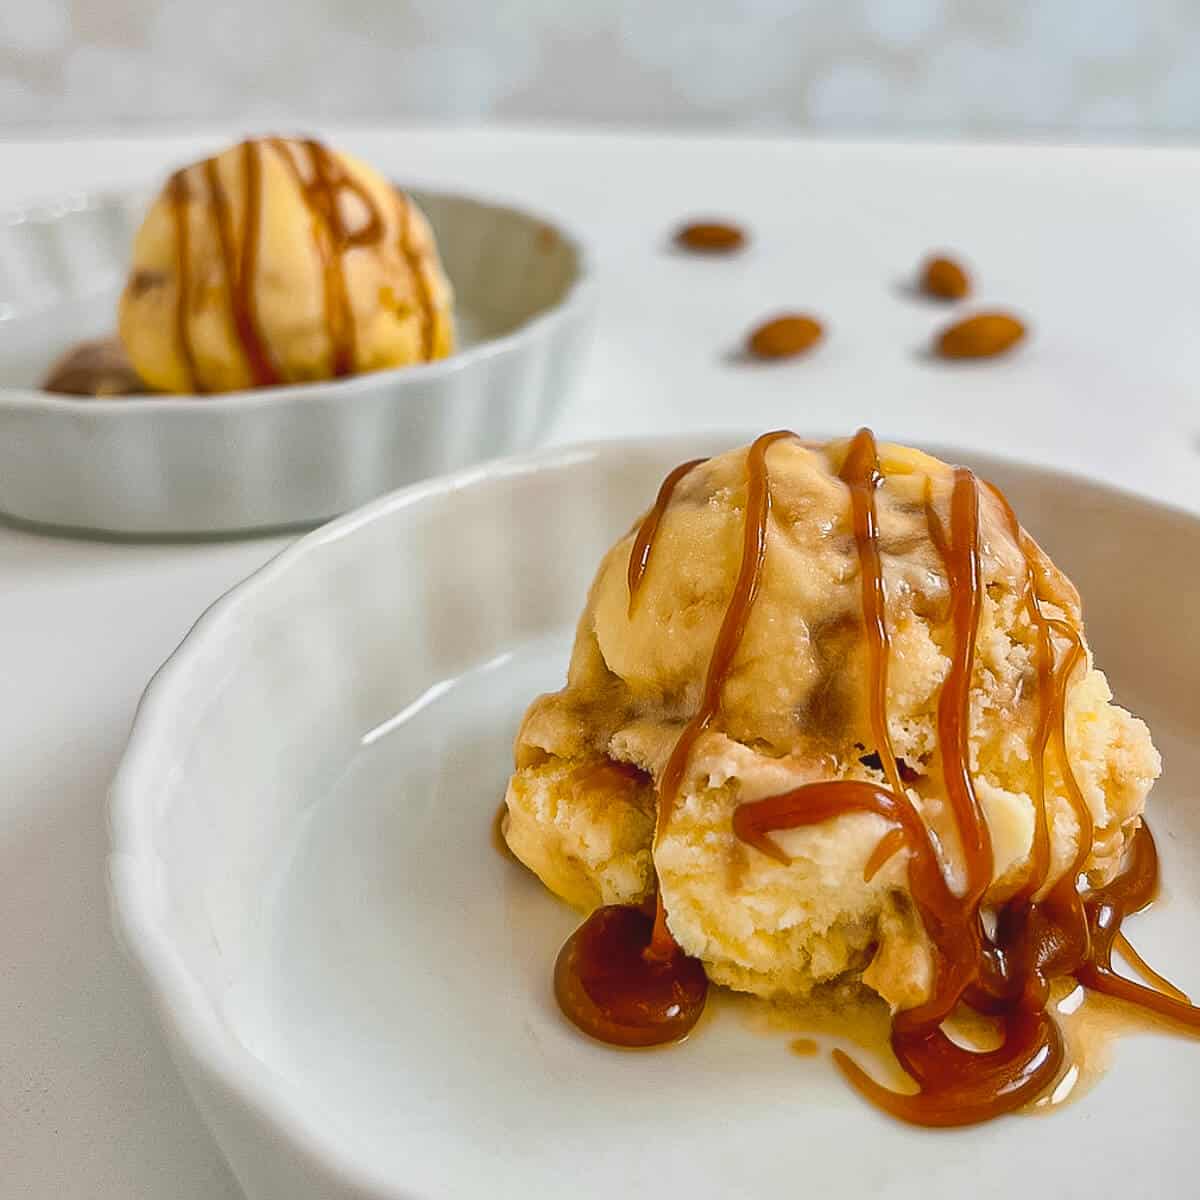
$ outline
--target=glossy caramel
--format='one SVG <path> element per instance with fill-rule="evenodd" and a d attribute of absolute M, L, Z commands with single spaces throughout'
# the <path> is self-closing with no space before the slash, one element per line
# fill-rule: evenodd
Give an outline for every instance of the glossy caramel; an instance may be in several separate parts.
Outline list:
<path fill-rule="evenodd" d="M 632 1047 L 656 1045 L 680 1040 L 691 1030 L 703 1011 L 708 983 L 702 964 L 677 950 L 666 956 L 649 953 L 654 919 L 638 907 L 613 905 L 597 908 L 564 945 L 557 960 L 554 976 L 556 998 L 563 1012 L 584 1032 L 606 1043 Z"/>
<path fill-rule="evenodd" d="M 695 459 L 686 462 L 673 469 L 663 481 L 654 503 L 637 528 L 627 570 L 628 600 L 628 614 L 632 616 L 641 584 L 647 569 L 659 524 L 678 484 L 693 469 L 707 460 Z"/>
<path fill-rule="evenodd" d="M 656 838 L 669 821 L 692 747 L 719 711 L 722 688 L 742 639 L 758 589 L 765 556 L 771 501 L 766 465 L 766 452 L 775 442 L 796 436 L 788 431 L 775 431 L 761 436 L 751 445 L 747 459 L 747 485 L 742 554 L 737 577 L 710 656 L 700 705 L 677 739 L 659 782 Z"/>
<path fill-rule="evenodd" d="M 185 171 L 176 171 L 169 179 L 166 191 L 175 231 L 176 269 L 176 300 L 174 313 L 177 344 L 191 390 L 201 393 L 205 390 L 198 376 L 188 320 L 191 288 L 189 211 L 190 189 Z"/>
<path fill-rule="evenodd" d="M 244 231 L 240 242 L 236 241 L 230 202 L 221 180 L 216 158 L 210 158 L 202 165 L 217 234 L 235 339 L 243 350 L 254 386 L 264 386 L 279 382 L 279 376 L 267 352 L 255 315 L 254 281 L 261 222 L 261 149 L 257 143 L 243 142 L 240 148 Z"/>

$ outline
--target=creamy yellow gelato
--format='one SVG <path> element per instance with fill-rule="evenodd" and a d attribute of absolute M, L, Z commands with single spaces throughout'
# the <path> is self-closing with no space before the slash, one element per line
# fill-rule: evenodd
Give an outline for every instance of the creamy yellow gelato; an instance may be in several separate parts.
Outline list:
<path fill-rule="evenodd" d="M 442 358 L 453 350 L 452 298 L 427 221 L 410 199 L 365 163 L 311 141 L 270 138 L 242 143 L 176 173 L 150 208 L 135 239 L 131 269 L 120 304 L 119 332 L 137 373 L 151 388 L 171 392 L 219 392 L 277 383 L 319 380 Z"/>
<path fill-rule="evenodd" d="M 908 886 L 909 847 L 897 846 L 881 865 L 869 861 L 892 826 L 877 812 L 848 812 L 819 824 L 769 834 L 788 859 L 784 862 L 735 837 L 732 815 L 739 806 L 822 780 L 862 780 L 887 786 L 871 719 L 870 651 L 864 617 L 863 567 L 852 521 L 850 490 L 840 476 L 849 448 L 845 440 L 817 448 L 785 438 L 765 452 L 770 502 L 758 590 L 720 694 L 719 711 L 688 754 L 674 804 L 654 836 L 663 772 L 682 731 L 700 706 L 707 671 L 742 562 L 747 513 L 747 449 L 732 450 L 683 474 L 664 507 L 634 605 L 628 576 L 635 530 L 618 541 L 601 562 L 579 623 L 566 686 L 533 702 L 520 728 L 507 796 L 506 838 L 511 848 L 551 889 L 579 908 L 642 902 L 658 883 L 671 935 L 719 983 L 763 995 L 802 997 L 824 981 L 860 980 L 899 1010 L 927 1000 L 936 974 L 929 938 Z M 1072 648 L 1062 629 L 1082 630 L 1077 592 L 1030 539 L 1018 545 L 999 497 L 978 488 L 979 613 L 970 668 L 966 755 L 990 840 L 993 870 L 983 909 L 1007 900 L 1031 878 L 1036 808 L 1035 743 L 1046 684 L 1037 667 L 1038 630 L 1025 602 L 1026 563 L 1036 565 L 1042 613 L 1059 627 L 1050 647 L 1060 667 Z M 880 480 L 874 490 L 887 636 L 886 725 L 909 800 L 933 834 L 950 888 L 964 890 L 964 863 L 941 772 L 938 702 L 955 654 L 947 566 L 930 529 L 950 527 L 951 467 L 913 449 L 879 446 Z M 1064 739 L 1070 766 L 1095 830 L 1083 869 L 1096 884 L 1114 874 L 1161 764 L 1144 724 L 1112 703 L 1108 684 L 1087 653 L 1066 682 Z M 1048 870 L 1029 884 L 1042 897 L 1072 868 L 1082 833 L 1059 754 L 1044 755 L 1044 802 L 1049 835 Z"/>

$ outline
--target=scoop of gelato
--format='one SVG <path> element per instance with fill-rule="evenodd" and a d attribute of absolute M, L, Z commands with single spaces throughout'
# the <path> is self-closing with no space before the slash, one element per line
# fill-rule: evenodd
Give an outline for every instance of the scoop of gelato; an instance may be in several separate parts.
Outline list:
<path fill-rule="evenodd" d="M 217 392 L 280 383 L 320 380 L 445 357 L 453 349 L 452 299 L 429 225 L 412 201 L 366 164 L 313 141 L 267 138 L 243 143 L 175 173 L 150 208 L 135 239 L 130 274 L 120 302 L 119 335 L 139 376 L 152 388 L 172 393 Z"/>
<path fill-rule="evenodd" d="M 550 888 L 577 907 L 643 902 L 658 885 L 671 935 L 717 982 L 770 997 L 802 997 L 827 981 L 859 980 L 900 1010 L 926 1001 L 936 975 L 933 951 L 908 885 L 909 850 L 897 843 L 881 864 L 872 858 L 892 826 L 874 811 L 846 812 L 822 823 L 773 833 L 779 859 L 737 838 L 732 818 L 739 806 L 822 780 L 861 780 L 887 787 L 871 714 L 871 651 L 864 611 L 863 569 L 849 488 L 840 476 L 849 443 L 815 447 L 787 438 L 771 445 L 765 457 L 770 499 L 758 589 L 721 689 L 718 713 L 691 745 L 672 805 L 660 813 L 664 770 L 685 727 L 702 703 L 705 679 L 742 562 L 748 500 L 747 449 L 735 450 L 686 471 L 665 500 L 633 604 L 629 569 L 636 529 L 616 543 L 600 564 L 579 624 L 565 689 L 535 700 L 521 724 L 507 796 L 506 838 L 511 848 Z M 1117 706 L 1085 643 L 1076 589 L 1025 533 L 1016 533 L 1000 495 L 981 485 L 978 492 L 979 614 L 969 672 L 965 755 L 991 844 L 992 875 L 983 906 L 998 905 L 1026 886 L 1040 898 L 1071 870 L 1089 835 L 1070 795 L 1069 770 L 1094 827 L 1083 869 L 1097 885 L 1114 874 L 1161 765 L 1144 724 Z M 954 473 L 947 465 L 913 449 L 879 446 L 879 479 L 873 493 L 887 638 L 886 727 L 908 799 L 932 833 L 949 887 L 963 892 L 965 865 L 941 772 L 938 703 L 955 655 L 948 573 L 933 527 L 949 529 Z M 1033 569 L 1042 613 L 1055 629 L 1049 645 L 1056 664 L 1065 666 L 1063 754 L 1035 752 L 1047 683 L 1038 663 L 1039 630 L 1025 597 Z M 1039 775 L 1050 845 L 1039 866 L 1034 847 L 1039 789 Z M 1073 670 L 1068 659 L 1076 638 L 1082 651 Z"/>

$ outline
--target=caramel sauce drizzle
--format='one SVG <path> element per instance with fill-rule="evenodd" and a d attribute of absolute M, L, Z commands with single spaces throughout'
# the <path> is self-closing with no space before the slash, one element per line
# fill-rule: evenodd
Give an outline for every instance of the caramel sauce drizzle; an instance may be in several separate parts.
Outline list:
<path fill-rule="evenodd" d="M 938 699 L 937 726 L 944 787 L 957 823 L 966 876 L 965 905 L 977 905 L 991 882 L 993 859 L 988 829 L 974 789 L 969 766 L 968 742 L 970 689 L 981 600 L 981 570 L 979 546 L 979 497 L 974 475 L 963 467 L 954 469 L 949 539 L 931 505 L 926 503 L 930 533 L 947 573 L 951 600 L 951 619 L 955 647 L 950 669 Z"/>
<path fill-rule="evenodd" d="M 1086 655 L 1078 630 L 1066 621 L 1045 616 L 1038 593 L 1031 538 L 1021 527 L 1013 509 L 1001 491 L 988 483 L 986 487 L 1001 508 L 1010 536 L 1023 558 L 1022 602 L 1035 633 L 1035 667 L 1038 679 L 1038 719 L 1032 749 L 1035 825 L 1030 876 L 1015 898 L 1030 899 L 1044 884 L 1049 872 L 1049 831 L 1045 803 L 1045 752 L 1052 737 L 1068 799 L 1079 826 L 1079 841 L 1076 859 L 1067 873 L 1074 891 L 1074 881 L 1091 852 L 1093 841 L 1092 815 L 1071 768 L 1065 740 L 1066 695 L 1071 675 Z M 1052 632 L 1067 640 L 1069 647 L 1059 667 L 1055 670 Z"/>
<path fill-rule="evenodd" d="M 1112 948 L 1125 957 L 1133 968 L 1142 978 L 1145 983 L 1156 991 L 1164 993 L 1185 1004 L 1191 1004 L 1190 997 L 1151 967 L 1136 950 L 1123 933 L 1118 931 L 1112 942 Z"/>
<path fill-rule="evenodd" d="M 888 831 L 879 841 L 863 867 L 863 882 L 870 882 L 884 865 L 898 852 L 906 846 L 908 839 L 903 828 L 897 827 Z"/>
<path fill-rule="evenodd" d="M 851 442 L 840 476 L 850 491 L 852 524 L 861 569 L 864 624 L 870 657 L 869 717 L 888 787 L 852 778 L 817 782 L 735 808 L 731 824 L 738 839 L 779 863 L 791 862 L 771 833 L 814 825 L 854 811 L 873 812 L 892 824 L 864 866 L 867 880 L 901 847 L 908 848 L 908 887 L 934 951 L 935 982 L 928 1001 L 893 1018 L 892 1049 L 920 1090 L 904 1095 L 882 1086 L 839 1049 L 833 1058 L 849 1082 L 866 1098 L 901 1120 L 930 1127 L 981 1122 L 1030 1103 L 1056 1080 L 1065 1060 L 1064 1038 L 1047 1011 L 1050 978 L 1072 974 L 1079 982 L 1200 1031 L 1200 1010 L 1144 963 L 1119 932 L 1122 919 L 1148 905 L 1157 888 L 1157 853 L 1148 827 L 1142 824 L 1131 839 L 1124 867 L 1108 885 L 1080 894 L 1077 879 L 1093 845 L 1090 813 L 1070 767 L 1065 738 L 1066 695 L 1071 675 L 1085 656 L 1081 634 L 1069 623 L 1042 611 L 1029 541 L 998 491 L 1015 542 L 1026 562 L 1021 599 L 1035 631 L 1039 713 L 1033 740 L 1035 824 L 1029 877 L 1016 897 L 997 912 L 994 937 L 984 930 L 980 909 L 994 869 L 989 833 L 969 767 L 970 692 L 982 598 L 979 485 L 971 471 L 955 468 L 947 532 L 926 493 L 929 534 L 942 560 L 950 589 L 951 665 L 938 699 L 937 724 L 943 783 L 957 827 L 964 879 L 961 896 L 949 886 L 934 836 L 904 789 L 887 727 L 887 659 L 890 648 L 873 494 L 882 481 L 873 435 L 862 429 Z M 693 745 L 719 712 L 722 688 L 741 641 L 761 579 L 771 504 L 765 457 L 769 445 L 791 434 L 783 430 L 760 437 L 750 448 L 742 561 L 708 664 L 701 704 L 679 736 L 659 782 L 657 837 L 668 821 Z M 1080 832 L 1077 857 L 1042 902 L 1032 900 L 1045 883 L 1050 864 L 1044 778 L 1045 749 L 1052 743 Z M 678 971 L 694 961 L 682 953 L 667 930 L 665 909 L 659 893 L 653 923 L 645 912 L 636 937 L 638 967 L 621 975 L 621 987 L 635 986 L 647 970 Z M 1003 1042 L 994 1050 L 974 1051 L 958 1046 L 942 1029 L 943 1020 L 962 1002 L 998 1018 Z M 592 1035 L 630 1045 L 622 1032 L 607 1038 L 599 1015 L 578 1016 L 574 985 L 578 970 L 563 957 L 603 910 L 583 925 L 560 957 L 556 985 L 563 1010 Z M 629 572 L 632 597 L 650 559 L 655 531 L 674 485 L 693 464 L 685 464 L 670 476 L 636 538 Z M 1117 974 L 1110 962 L 1116 945 L 1155 986 L 1145 986 Z M 1068 643 L 1056 669 L 1052 633 Z M 691 992 L 689 1013 L 704 997 Z M 631 996 L 616 989 L 625 1012 Z M 594 952 L 603 953 L 602 939 L 591 939 Z"/>
<path fill-rule="evenodd" d="M 260 146 L 247 140 L 241 144 L 243 195 L 243 229 L 240 244 L 235 242 L 232 213 L 227 194 L 221 181 L 216 158 L 209 158 L 203 165 L 217 233 L 235 338 L 244 353 L 254 386 L 266 386 L 279 382 L 279 376 L 268 354 L 257 323 L 254 282 L 261 221 L 261 169 Z"/>
<path fill-rule="evenodd" d="M 696 976 L 706 980 L 702 964 L 682 952 L 669 930 L 660 888 L 654 896 L 654 913 L 643 920 L 618 919 L 619 905 L 598 908 L 563 947 L 555 969 L 555 991 L 561 1010 L 588 1035 L 620 1045 L 650 1045 L 679 1039 L 691 1029 L 703 1008 L 707 991 L 696 986 Z M 656 841 L 669 819 L 692 747 L 719 711 L 722 687 L 741 642 L 759 584 L 765 555 L 770 505 L 765 453 L 774 442 L 794 436 L 785 430 L 759 436 L 748 452 L 746 509 L 741 564 L 712 650 L 699 708 L 681 731 L 659 781 L 655 836 Z M 697 464 L 693 461 L 676 469 L 664 484 L 634 543 L 629 571 L 631 603 L 649 560 L 658 523 L 678 480 Z M 613 976 L 604 973 L 605 955 L 620 967 Z M 639 1005 L 639 989 L 644 989 L 651 1000 Z"/>
<path fill-rule="evenodd" d="M 679 482 L 696 467 L 704 463 L 707 459 L 695 459 L 686 462 L 675 468 L 668 474 L 660 487 L 654 504 L 638 526 L 627 569 L 628 599 L 628 615 L 632 616 L 641 584 L 646 572 L 661 519 Z"/>
<path fill-rule="evenodd" d="M 339 192 L 349 182 L 324 146 L 311 138 L 302 142 L 307 154 L 310 179 L 302 184 L 302 194 L 314 215 L 314 240 L 321 254 L 323 263 L 327 326 L 333 349 L 333 375 L 340 377 L 353 372 L 357 347 L 354 323 L 342 256 L 344 249 L 351 243 L 342 219 Z M 369 215 L 368 228 L 377 231 L 381 217 L 368 196 L 351 183 L 351 189 L 357 192 L 367 205 Z"/>
<path fill-rule="evenodd" d="M 1038 715 L 1031 747 L 1032 778 L 1031 793 L 1034 804 L 1034 829 L 1031 847 L 1029 877 L 1013 898 L 1018 901 L 1029 900 L 1043 885 L 1050 870 L 1050 839 L 1045 800 L 1045 755 L 1054 725 L 1054 714 L 1057 708 L 1056 680 L 1050 624 L 1043 616 L 1037 593 L 1037 584 L 1031 558 L 1026 552 L 1025 535 L 1011 506 L 1001 491 L 988 483 L 988 490 L 1000 506 L 1011 538 L 1022 555 L 1023 567 L 1021 602 L 1035 633 L 1034 666 L 1036 671 Z M 1069 772 L 1069 764 L 1064 761 L 1064 769 Z M 1065 688 L 1065 675 L 1061 682 Z"/>
<path fill-rule="evenodd" d="M 1111 957 L 1124 918 L 1147 907 L 1158 891 L 1158 868 L 1157 849 L 1148 827 L 1143 823 L 1133 837 L 1124 870 L 1110 884 L 1085 894 L 1083 904 L 1091 936 L 1091 954 L 1073 973 L 1079 982 L 1094 990 L 1126 1001 L 1168 1018 L 1190 1029 L 1200 1031 L 1200 1008 L 1189 1003 L 1180 989 L 1169 983 L 1162 992 L 1119 975 L 1112 966 Z M 1141 958 L 1135 954 L 1136 961 L 1149 971 Z"/>
<path fill-rule="evenodd" d="M 885 617 L 886 600 L 874 499 L 874 493 L 882 481 L 875 441 L 870 431 L 863 428 L 852 440 L 839 476 L 849 489 L 853 532 L 859 559 L 864 620 L 867 637 L 870 693 L 869 716 L 877 752 L 890 787 L 898 795 L 905 794 L 887 723 L 886 708 L 889 654 L 891 643 Z"/>
<path fill-rule="evenodd" d="M 699 708 L 682 731 L 664 768 L 659 785 L 656 840 L 669 821 L 692 747 L 719 711 L 722 689 L 742 639 L 759 586 L 766 548 L 771 502 L 766 465 L 766 451 L 776 442 L 796 435 L 783 429 L 762 435 L 751 445 L 747 459 L 747 489 L 742 554 L 738 574 L 710 656 Z M 652 546 L 645 551 L 648 559 Z"/>
<path fill-rule="evenodd" d="M 188 205 L 190 191 L 185 170 L 178 170 L 171 175 L 166 189 L 175 229 L 177 295 L 175 309 L 175 330 L 180 356 L 184 364 L 190 389 L 201 394 L 206 390 L 198 377 L 194 351 L 191 340 L 188 316 L 189 299 L 191 288 L 190 261 L 190 231 Z"/>

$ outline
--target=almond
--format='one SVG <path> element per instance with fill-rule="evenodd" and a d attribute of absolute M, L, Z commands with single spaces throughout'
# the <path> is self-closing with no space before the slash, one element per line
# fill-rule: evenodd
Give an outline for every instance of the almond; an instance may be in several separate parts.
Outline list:
<path fill-rule="evenodd" d="M 927 260 L 922 271 L 920 283 L 921 289 L 926 294 L 940 299 L 955 300 L 964 298 L 970 292 L 970 280 L 965 270 L 955 261 L 947 257 L 933 257 Z"/>
<path fill-rule="evenodd" d="M 721 222 L 698 222 L 685 225 L 676 232 L 675 241 L 680 247 L 693 251 L 704 253 L 729 253 L 741 249 L 747 241 L 747 235 L 735 225 Z"/>
<path fill-rule="evenodd" d="M 787 314 L 772 319 L 760 325 L 751 333 L 747 344 L 748 352 L 756 357 L 770 359 L 790 357 L 806 352 L 823 337 L 823 327 L 820 322 L 810 316 L 799 314 Z"/>
<path fill-rule="evenodd" d="M 1025 326 L 1020 320 L 1009 314 L 994 312 L 978 313 L 949 326 L 938 337 L 935 344 L 936 353 L 946 359 L 968 359 L 990 357 L 1004 353 L 1017 344 L 1025 335 Z"/>

